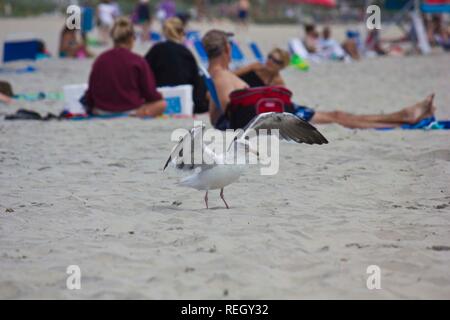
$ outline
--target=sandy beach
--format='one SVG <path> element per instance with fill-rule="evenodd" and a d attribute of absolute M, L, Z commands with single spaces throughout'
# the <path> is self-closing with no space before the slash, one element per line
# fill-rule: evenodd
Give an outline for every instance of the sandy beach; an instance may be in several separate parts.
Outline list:
<path fill-rule="evenodd" d="M 141 299 L 412 299 L 450 299 L 450 135 L 448 131 L 404 131 L 349 130 L 334 124 L 317 127 L 331 143 L 321 146 L 295 145 L 281 142 L 280 172 L 274 176 L 260 176 L 257 168 L 251 168 L 239 182 L 224 189 L 231 210 L 224 209 L 218 191 L 210 192 L 210 211 L 204 208 L 202 192 L 175 186 L 180 177 L 172 170 L 163 172 L 162 168 L 173 145 L 169 138 L 174 129 L 192 127 L 193 119 L 162 119 L 152 120 L 124 119 L 85 121 L 4 121 L 3 116 L 23 107 L 43 113 L 62 111 L 62 101 L 19 102 L 9 106 L 0 103 L 0 299 L 106 299 L 110 298 Z M 283 74 L 297 102 L 322 110 L 341 110 L 358 113 L 387 113 L 412 104 L 436 92 L 437 119 L 450 119 L 450 54 L 434 51 L 430 56 L 390 57 L 363 60 L 355 63 L 325 63 L 312 66 L 308 73 L 289 68 Z M 61 91 L 64 84 L 86 83 L 93 60 L 65 61 L 54 58 L 37 62 L 38 72 L 24 75 L 0 74 L 0 79 L 10 81 L 16 92 Z M 0 42 L 11 32 L 32 31 L 48 43 L 50 51 L 55 52 L 62 19 L 52 16 L 44 18 L 0 20 Z M 300 34 L 298 26 L 251 26 L 247 34 L 238 35 L 238 40 L 254 39 L 266 51 L 277 45 L 285 47 L 289 38 Z M 81 290 L 67 290 L 66 267 L 77 264 L 82 271 Z M 369 290 L 366 285 L 368 265 L 378 265 L 381 270 L 381 290 Z M 336 37 L 342 37 L 346 26 L 336 27 Z M 135 51 L 145 53 L 149 46 L 140 44 Z M 193 25 L 205 31 L 208 25 Z M 233 28 L 225 24 L 217 27 Z"/>

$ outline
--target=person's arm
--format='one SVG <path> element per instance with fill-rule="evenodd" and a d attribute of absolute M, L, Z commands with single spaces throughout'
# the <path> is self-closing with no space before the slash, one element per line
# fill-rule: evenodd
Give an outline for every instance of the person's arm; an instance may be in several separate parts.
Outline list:
<path fill-rule="evenodd" d="M 155 117 L 159 116 L 163 114 L 165 110 L 167 105 L 165 100 L 158 100 L 158 101 L 150 103 L 148 103 L 144 105 L 138 109 L 133 113 L 129 114 L 132 116 L 143 117 Z"/>
<path fill-rule="evenodd" d="M 254 71 L 255 71 L 261 68 L 261 64 L 257 62 L 241 67 L 234 71 L 234 74 L 239 77 L 249 72 Z"/>
<path fill-rule="evenodd" d="M 144 113 L 143 116 L 156 116 L 161 115 L 164 111 L 166 107 L 166 102 L 163 98 L 161 94 L 157 91 L 155 79 L 152 71 L 146 61 L 142 59 L 142 63 L 140 67 L 140 72 L 139 81 L 141 94 L 145 101 L 146 107 L 140 109 L 144 109 Z M 136 115 L 141 116 L 139 109 Z"/>
<path fill-rule="evenodd" d="M 282 86 L 285 87 L 286 85 L 281 75 L 277 75 L 274 79 L 273 78 L 272 85 L 278 86 Z"/>
<path fill-rule="evenodd" d="M 213 99 L 210 99 L 209 110 L 211 125 L 215 125 L 218 119 L 221 115 L 226 113 L 227 108 L 230 102 L 230 94 L 236 89 L 233 83 L 222 76 L 219 80 L 215 79 L 213 80 L 215 85 L 219 101 L 221 105 L 219 109 L 214 102 Z"/>

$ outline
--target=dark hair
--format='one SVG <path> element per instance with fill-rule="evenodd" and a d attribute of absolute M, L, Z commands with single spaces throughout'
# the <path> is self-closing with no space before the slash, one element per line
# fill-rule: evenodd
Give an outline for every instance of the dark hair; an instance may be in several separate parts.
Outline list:
<path fill-rule="evenodd" d="M 306 33 L 309 33 L 315 31 L 315 25 L 313 24 L 305 24 L 304 29 Z"/>
<path fill-rule="evenodd" d="M 111 30 L 111 37 L 113 40 L 115 44 L 121 44 L 126 43 L 132 39 L 135 35 L 133 24 L 131 22 L 127 17 L 121 17 L 116 20 L 114 25 L 112 29 Z"/>

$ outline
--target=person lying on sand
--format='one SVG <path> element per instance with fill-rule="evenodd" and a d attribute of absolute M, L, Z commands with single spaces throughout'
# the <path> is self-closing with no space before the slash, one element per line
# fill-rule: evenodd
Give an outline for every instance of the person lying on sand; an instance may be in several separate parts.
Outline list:
<path fill-rule="evenodd" d="M 211 30 L 203 37 L 202 42 L 209 59 L 209 65 L 208 69 L 216 87 L 221 106 L 225 109 L 222 113 L 215 105 L 213 101 L 210 102 L 210 121 L 215 127 L 219 127 L 224 120 L 224 115 L 230 100 L 230 93 L 236 90 L 245 89 L 252 86 L 260 86 L 285 85 L 280 73 L 289 63 L 289 55 L 285 50 L 277 49 L 272 51 L 265 64 L 256 63 L 236 72 L 247 81 L 245 81 L 229 70 L 229 64 L 231 60 L 231 48 L 228 40 L 231 34 L 218 30 Z M 304 107 L 298 107 L 304 109 L 296 110 L 296 114 L 304 114 L 309 116 L 303 119 L 316 124 L 327 124 L 336 123 L 348 128 L 387 128 L 416 123 L 421 120 L 432 116 L 435 110 L 433 103 L 434 93 L 422 101 L 393 113 L 374 115 L 357 115 L 341 111 L 323 112 Z"/>
<path fill-rule="evenodd" d="M 1 103 L 10 104 L 12 103 L 12 99 L 13 93 L 10 83 L 3 81 L 0 80 L 0 101 Z"/>
<path fill-rule="evenodd" d="M 153 73 L 144 58 L 131 52 L 135 41 L 135 34 L 133 26 L 131 22 L 128 18 L 119 18 L 115 23 L 111 31 L 111 35 L 114 42 L 114 48 L 105 52 L 98 57 L 93 65 L 89 80 L 88 89 L 82 100 L 88 110 L 89 113 L 100 115 L 102 114 L 129 113 L 130 115 L 142 117 L 154 117 L 162 114 L 166 107 L 166 103 L 162 96 L 156 89 L 155 81 Z"/>
<path fill-rule="evenodd" d="M 0 102 L 7 104 L 11 104 L 12 103 L 12 99 L 8 96 L 0 92 Z"/>
<path fill-rule="evenodd" d="M 313 24 L 306 24 L 304 27 L 305 36 L 303 40 L 303 43 L 307 51 L 311 54 L 315 54 L 322 58 L 344 60 L 345 54 L 349 56 L 354 60 L 359 60 L 360 58 L 356 43 L 354 39 L 347 39 L 340 45 L 337 41 L 332 39 L 331 34 L 331 29 L 328 25 L 324 27 L 322 33 L 322 37 L 320 37 L 315 25 Z"/>

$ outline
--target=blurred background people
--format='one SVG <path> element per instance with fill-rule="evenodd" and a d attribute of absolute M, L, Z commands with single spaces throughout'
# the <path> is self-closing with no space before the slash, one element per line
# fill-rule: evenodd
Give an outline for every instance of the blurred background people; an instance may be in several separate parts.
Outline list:
<path fill-rule="evenodd" d="M 305 24 L 304 29 L 305 35 L 303 41 L 303 43 L 306 49 L 309 53 L 317 53 L 318 49 L 319 35 L 314 24 Z"/>
<path fill-rule="evenodd" d="M 118 8 L 118 5 L 110 0 L 102 0 L 98 5 L 96 14 L 97 20 L 97 24 L 99 29 L 100 41 L 103 44 L 107 44 L 109 41 L 109 33 L 114 23 L 115 19 L 119 16 L 120 12 Z"/>
<path fill-rule="evenodd" d="M 450 50 L 450 31 L 448 27 L 446 27 L 443 21 L 443 14 L 432 14 L 431 18 L 427 24 L 427 29 L 428 39 L 431 45 L 437 46 L 435 45 L 442 46 L 446 50 Z"/>
<path fill-rule="evenodd" d="M 346 57 L 346 53 L 338 41 L 337 41 L 331 37 L 331 29 L 329 26 L 325 26 L 322 31 L 322 35 L 319 39 L 318 44 L 318 48 L 321 56 L 327 59 L 338 60 L 342 60 Z"/>
<path fill-rule="evenodd" d="M 275 48 L 268 54 L 266 63 L 254 63 L 236 70 L 234 73 L 244 81 L 251 87 L 255 87 L 279 85 L 284 86 L 285 84 L 281 76 L 280 71 L 287 67 L 290 61 L 290 56 L 288 52 L 279 48 Z"/>
<path fill-rule="evenodd" d="M 172 18 L 170 17 L 175 17 L 177 12 L 176 5 L 175 1 L 171 0 L 162 0 L 159 6 L 158 13 L 158 18 L 161 22 L 162 23 L 167 19 Z"/>
<path fill-rule="evenodd" d="M 59 57 L 64 58 L 84 58 L 93 56 L 87 48 L 83 38 L 80 33 L 79 30 L 75 29 L 71 30 L 65 24 L 62 31 L 61 31 L 59 47 Z"/>
<path fill-rule="evenodd" d="M 238 17 L 238 22 L 245 27 L 249 26 L 248 25 L 248 21 L 250 12 L 250 6 L 251 8 L 250 1 L 248 0 L 239 0 L 238 3 L 238 7 L 237 5 L 238 11 L 237 13 Z"/>
<path fill-rule="evenodd" d="M 152 71 L 146 61 L 140 56 L 135 54 L 131 51 L 135 42 L 135 31 L 131 21 L 127 18 L 120 18 L 115 23 L 111 31 L 111 36 L 114 43 L 114 47 L 100 55 L 96 60 L 93 66 L 89 79 L 88 89 L 82 101 L 91 114 L 105 114 L 126 113 L 141 117 L 152 117 L 160 115 L 164 112 L 166 105 L 165 101 L 161 95 L 156 89 L 156 85 Z"/>
<path fill-rule="evenodd" d="M 206 89 L 204 83 L 199 74 L 199 70 L 195 58 L 189 49 L 183 45 L 185 33 L 183 22 L 178 17 L 173 17 L 166 20 L 163 25 L 163 33 L 166 41 L 158 43 L 152 47 L 146 55 L 145 58 L 154 73 L 156 83 L 158 87 L 183 85 L 188 84 L 193 86 L 194 113 L 203 113 L 208 111 L 208 102 L 206 98 Z"/>
<path fill-rule="evenodd" d="M 11 84 L 8 82 L 0 80 L 0 102 L 7 104 L 11 104 L 12 102 L 13 92 Z"/>
<path fill-rule="evenodd" d="M 141 40 L 144 42 L 149 40 L 150 38 L 151 21 L 152 19 L 151 11 L 150 7 L 149 0 L 139 0 L 136 6 L 134 15 L 135 15 L 136 22 L 141 28 Z"/>

